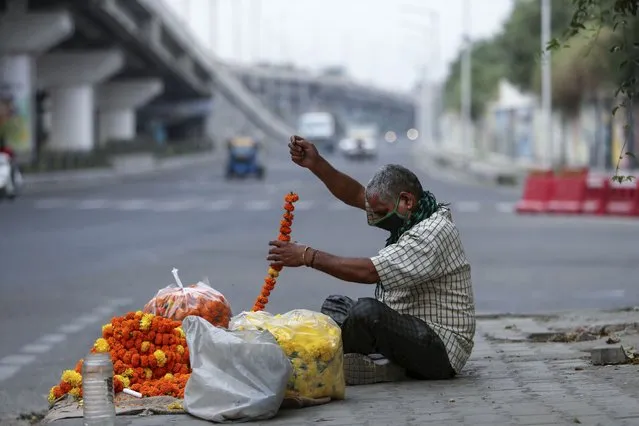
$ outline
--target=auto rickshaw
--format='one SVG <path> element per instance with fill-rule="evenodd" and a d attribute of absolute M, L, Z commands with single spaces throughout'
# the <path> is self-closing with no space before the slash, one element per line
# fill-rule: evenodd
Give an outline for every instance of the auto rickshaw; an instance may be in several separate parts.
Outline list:
<path fill-rule="evenodd" d="M 263 165 L 258 162 L 258 152 L 261 148 L 260 143 L 251 137 L 236 137 L 229 140 L 227 144 L 229 155 L 226 172 L 226 179 L 249 177 L 247 176 L 254 176 L 262 180 L 265 176 L 265 170 Z"/>

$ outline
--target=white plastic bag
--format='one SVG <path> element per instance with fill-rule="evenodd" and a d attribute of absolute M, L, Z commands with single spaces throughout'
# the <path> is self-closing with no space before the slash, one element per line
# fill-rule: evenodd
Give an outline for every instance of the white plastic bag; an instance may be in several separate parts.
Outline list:
<path fill-rule="evenodd" d="M 183 409 L 194 416 L 217 423 L 245 422 L 272 418 L 276 415 L 283 401 L 287 384 L 292 372 L 292 365 L 272 335 L 266 331 L 231 332 L 214 326 L 200 317 L 189 316 L 184 319 L 182 327 L 185 333 L 189 349 L 192 372 L 185 389 Z"/>

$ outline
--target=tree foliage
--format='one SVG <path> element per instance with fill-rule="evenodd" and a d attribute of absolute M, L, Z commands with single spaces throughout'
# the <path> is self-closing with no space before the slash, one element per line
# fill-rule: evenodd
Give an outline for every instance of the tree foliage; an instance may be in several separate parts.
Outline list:
<path fill-rule="evenodd" d="M 472 83 L 472 114 L 474 119 L 482 114 L 488 102 L 494 99 L 500 79 L 505 78 L 525 92 L 534 88 L 536 68 L 538 70 L 541 48 L 541 9 L 539 0 L 516 0 L 513 10 L 500 32 L 491 38 L 473 42 L 471 79 Z M 461 52 L 451 65 L 445 87 L 446 105 L 450 108 L 460 108 L 460 66 L 463 52 Z M 569 23 L 574 9 L 568 0 L 554 2 L 559 6 L 553 8 L 552 22 L 553 22 L 552 34 L 560 37 Z"/>
<path fill-rule="evenodd" d="M 495 41 L 491 39 L 487 39 L 473 44 L 471 53 L 472 57 L 471 80 L 472 89 L 471 108 L 471 115 L 473 119 L 477 119 L 481 114 L 485 106 L 495 97 L 499 81 L 503 76 L 506 71 L 506 63 L 504 53 L 501 49 L 495 49 Z M 445 88 L 445 103 L 448 108 L 460 109 L 461 100 L 461 54 L 452 64 Z"/>
<path fill-rule="evenodd" d="M 613 96 L 620 99 L 620 103 L 612 109 L 613 116 L 619 108 L 633 110 L 633 103 L 638 93 L 639 51 L 639 24 L 637 17 L 639 10 L 639 0 L 572 0 L 574 11 L 567 30 L 561 38 L 554 38 L 546 48 L 550 51 L 564 51 L 570 48 L 569 40 L 594 29 L 597 35 L 601 35 L 601 30 L 608 30 L 609 37 L 606 41 L 610 43 L 609 47 L 610 57 L 606 60 L 616 65 L 611 76 L 617 87 Z M 626 135 L 613 180 L 620 182 L 627 180 L 633 180 L 634 176 L 619 176 L 620 164 L 624 156 L 636 157 L 633 152 L 624 152 L 631 132 L 626 125 Z"/>
<path fill-rule="evenodd" d="M 553 106 L 568 115 L 575 114 L 584 100 L 605 93 L 621 101 L 612 113 L 623 107 L 631 108 L 639 90 L 639 0 L 556 0 L 551 2 L 551 40 L 545 49 L 552 51 Z M 500 78 L 505 78 L 522 90 L 540 92 L 540 60 L 543 53 L 541 46 L 541 0 L 514 0 L 514 7 L 500 33 L 489 39 L 476 42 L 473 48 L 472 76 L 473 88 L 472 99 L 473 117 L 478 117 L 495 94 Z M 453 62 L 445 85 L 447 106 L 453 108 L 459 108 L 461 51 L 459 57 Z M 615 176 L 615 180 L 624 180 L 630 177 Z M 628 152 L 623 155 L 635 156 Z"/>

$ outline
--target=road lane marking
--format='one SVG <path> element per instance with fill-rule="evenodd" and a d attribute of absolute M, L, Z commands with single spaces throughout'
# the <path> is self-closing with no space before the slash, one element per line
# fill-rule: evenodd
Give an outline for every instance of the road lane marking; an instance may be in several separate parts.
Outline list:
<path fill-rule="evenodd" d="M 35 355 L 10 355 L 12 356 L 7 356 L 1 359 L 0 360 L 0 364 L 7 365 L 11 365 L 24 366 L 29 364 L 35 361 L 36 357 Z"/>
<path fill-rule="evenodd" d="M 62 333 L 68 334 L 72 334 L 77 332 L 85 328 L 86 325 L 82 323 L 76 323 L 74 324 L 68 324 L 60 327 L 58 330 Z"/>
<path fill-rule="evenodd" d="M 51 345 L 47 344 L 37 344 L 33 343 L 35 344 L 30 344 L 26 345 L 21 348 L 20 352 L 32 354 L 40 354 L 48 352 L 51 349 Z"/>
<path fill-rule="evenodd" d="M 64 325 L 58 328 L 58 332 L 47 334 L 43 336 L 31 343 L 24 345 L 17 353 L 6 356 L 0 360 L 0 382 L 10 379 L 20 372 L 21 369 L 36 362 L 38 357 L 52 350 L 54 346 L 67 340 L 69 335 L 80 331 L 88 327 L 97 322 L 110 320 L 109 316 L 121 308 L 132 304 L 134 299 L 112 299 L 93 309 L 91 312 L 77 318 L 72 323 Z"/>
<path fill-rule="evenodd" d="M 497 202 L 495 206 L 496 210 L 501 213 L 513 213 L 515 210 L 515 203 L 513 202 Z"/>
<path fill-rule="evenodd" d="M 0 363 L 0 382 L 12 378 L 21 368 L 21 366 L 15 365 L 1 365 Z"/>
<path fill-rule="evenodd" d="M 271 209 L 271 207 L 272 203 L 270 201 L 262 200 L 257 200 L 255 201 L 250 201 L 245 204 L 245 209 L 251 211 L 263 211 Z"/>
<path fill-rule="evenodd" d="M 57 198 L 47 199 L 39 200 L 35 202 L 35 207 L 39 209 L 54 209 L 64 207 L 69 204 L 69 200 L 65 199 Z"/>
<path fill-rule="evenodd" d="M 37 208 L 47 209 L 64 208 L 73 208 L 82 210 L 115 209 L 122 211 L 182 212 L 186 211 L 217 212 L 229 210 L 235 204 L 236 200 L 230 199 L 223 199 L 211 200 L 207 197 L 197 197 L 188 199 L 172 200 L 154 200 L 142 199 L 120 200 L 92 199 L 82 200 L 73 202 L 66 199 L 49 199 L 41 200 L 36 203 Z M 453 212 L 466 213 L 477 213 L 488 207 L 499 213 L 510 214 L 514 212 L 515 202 L 503 202 L 485 203 L 478 201 L 460 201 L 452 203 Z M 346 211 L 351 207 L 339 201 L 322 202 L 315 200 L 301 200 L 294 205 L 298 211 L 324 210 L 333 211 Z M 255 200 L 245 202 L 240 208 L 246 211 L 265 211 L 279 208 L 279 204 L 275 203 L 271 200 Z M 269 192 L 267 186 L 264 192 Z"/>
<path fill-rule="evenodd" d="M 312 209 L 314 205 L 314 201 L 303 200 L 295 203 L 295 209 L 299 211 L 306 211 Z"/>
<path fill-rule="evenodd" d="M 148 200 L 127 200 L 123 201 L 115 202 L 114 207 L 115 209 L 125 211 L 137 211 L 146 209 L 148 204 Z"/>
<path fill-rule="evenodd" d="M 233 204 L 233 200 L 218 200 L 210 203 L 208 203 L 202 206 L 202 209 L 206 211 L 221 211 L 230 209 Z"/>
<path fill-rule="evenodd" d="M 475 201 L 463 201 L 459 202 L 453 203 L 453 211 L 464 212 L 468 213 L 469 212 L 477 212 L 481 209 L 481 205 L 479 202 Z"/>
<path fill-rule="evenodd" d="M 157 212 L 182 212 L 202 205 L 204 199 L 188 199 L 186 200 L 182 200 L 159 202 L 149 209 Z"/>
<path fill-rule="evenodd" d="M 77 207 L 78 209 L 85 210 L 92 210 L 104 208 L 108 203 L 108 201 L 103 199 L 88 199 L 90 200 L 85 200 L 81 201 Z"/>
<path fill-rule="evenodd" d="M 55 343 L 60 343 L 66 340 L 68 335 L 64 334 L 59 334 L 55 333 L 57 334 L 49 334 L 44 336 L 39 339 L 39 342 L 57 344 Z"/>

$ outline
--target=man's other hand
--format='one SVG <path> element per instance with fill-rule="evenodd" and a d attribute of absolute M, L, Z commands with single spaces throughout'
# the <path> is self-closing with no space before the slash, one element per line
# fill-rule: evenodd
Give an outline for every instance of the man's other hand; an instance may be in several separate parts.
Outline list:
<path fill-rule="evenodd" d="M 304 253 L 306 249 L 306 246 L 300 245 L 293 243 L 276 240 L 268 242 L 271 247 L 267 259 L 270 263 L 270 267 L 298 267 L 304 265 L 303 261 L 306 260 L 308 263 L 308 258 L 304 260 Z M 307 250 L 306 255 L 311 255 Z"/>
<path fill-rule="evenodd" d="M 292 161 L 298 165 L 306 168 L 311 169 L 316 165 L 320 158 L 318 151 L 315 145 L 300 136 L 295 135 L 290 138 L 289 148 Z"/>

